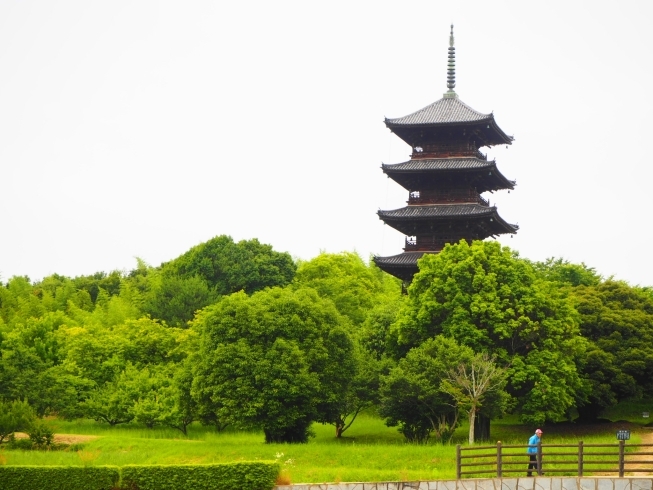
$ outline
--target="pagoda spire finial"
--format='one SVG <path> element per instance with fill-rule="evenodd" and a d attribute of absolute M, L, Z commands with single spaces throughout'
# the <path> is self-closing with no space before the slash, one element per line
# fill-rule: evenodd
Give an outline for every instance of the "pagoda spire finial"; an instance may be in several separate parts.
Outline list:
<path fill-rule="evenodd" d="M 452 23 L 449 41 L 448 56 L 447 83 L 447 88 L 449 89 L 444 95 L 445 98 L 456 98 L 457 96 L 454 90 L 455 86 L 455 49 L 454 44 L 453 25 Z"/>

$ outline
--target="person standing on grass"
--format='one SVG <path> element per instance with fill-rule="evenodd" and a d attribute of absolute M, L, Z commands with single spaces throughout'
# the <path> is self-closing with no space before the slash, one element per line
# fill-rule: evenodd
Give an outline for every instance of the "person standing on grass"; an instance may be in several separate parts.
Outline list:
<path fill-rule="evenodd" d="M 529 438 L 527 452 L 529 454 L 530 458 L 527 475 L 528 477 L 532 476 L 532 471 L 537 469 L 537 460 L 538 444 L 541 442 L 542 430 L 537 428 L 534 435 Z"/>

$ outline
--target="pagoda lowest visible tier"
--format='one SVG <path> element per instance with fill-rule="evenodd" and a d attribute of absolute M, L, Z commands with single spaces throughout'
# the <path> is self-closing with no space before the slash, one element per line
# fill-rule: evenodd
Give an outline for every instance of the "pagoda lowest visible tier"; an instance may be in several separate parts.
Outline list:
<path fill-rule="evenodd" d="M 503 189 L 513 189 L 516 183 L 506 178 L 500 173 L 494 160 L 490 161 L 478 150 L 482 147 L 512 144 L 513 138 L 502 131 L 491 114 L 482 114 L 463 103 L 455 92 L 455 51 L 452 24 L 448 61 L 447 91 L 441 99 L 407 116 L 394 119 L 385 119 L 386 126 L 412 148 L 411 160 L 391 165 L 382 164 L 383 173 L 409 191 L 408 206 L 398 209 L 378 212 L 378 216 L 386 224 L 406 235 L 404 252 L 393 256 L 373 258 L 378 267 L 408 283 L 418 270 L 417 261 L 426 253 L 439 253 L 447 243 L 456 243 L 463 239 L 469 242 L 508 233 L 515 234 L 519 226 L 507 223 L 481 194 Z"/>

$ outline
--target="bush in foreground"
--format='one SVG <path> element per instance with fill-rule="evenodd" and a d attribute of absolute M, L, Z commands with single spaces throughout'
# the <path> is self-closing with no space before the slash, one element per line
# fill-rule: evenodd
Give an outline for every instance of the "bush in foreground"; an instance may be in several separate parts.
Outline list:
<path fill-rule="evenodd" d="M 47 489 L 52 490 L 110 490 L 117 487 L 120 477 L 120 471 L 118 467 L 105 466 L 93 467 L 51 466 L 0 466 L 0 478 L 3 490 Z"/>
<path fill-rule="evenodd" d="M 122 488 L 137 488 L 141 490 L 177 490 L 183 488 L 191 488 L 197 490 L 271 490 L 274 486 L 280 469 L 278 463 L 266 462 L 239 462 L 227 464 L 203 465 L 131 465 L 121 468 L 122 478 Z"/>
<path fill-rule="evenodd" d="M 110 490 L 119 488 L 145 490 L 174 490 L 189 488 L 197 490 L 229 490 L 233 489 L 246 490 L 271 490 L 275 484 L 280 468 L 277 462 L 238 462 L 237 463 L 206 465 L 131 465 L 120 468 L 115 466 L 84 467 L 72 466 L 0 466 L 0 478 L 3 490 L 46 489 L 51 490 Z"/>

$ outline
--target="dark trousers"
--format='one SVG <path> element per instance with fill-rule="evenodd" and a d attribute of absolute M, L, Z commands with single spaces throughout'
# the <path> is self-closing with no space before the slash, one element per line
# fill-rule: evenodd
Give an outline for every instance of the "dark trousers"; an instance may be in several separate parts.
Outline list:
<path fill-rule="evenodd" d="M 529 477 L 532 476 L 532 470 L 538 471 L 537 470 L 537 455 L 535 454 L 530 454 L 530 460 L 528 468 L 527 476 Z"/>

